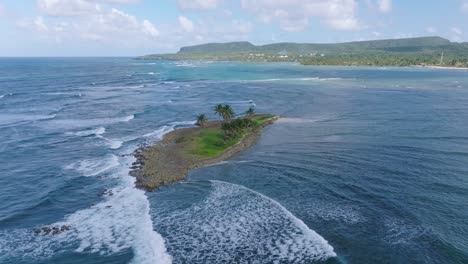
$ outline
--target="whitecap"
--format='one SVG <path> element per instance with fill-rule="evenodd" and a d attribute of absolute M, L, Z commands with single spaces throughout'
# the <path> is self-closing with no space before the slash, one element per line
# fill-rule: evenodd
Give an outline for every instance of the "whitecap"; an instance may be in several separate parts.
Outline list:
<path fill-rule="evenodd" d="M 192 63 L 188 62 L 176 62 L 174 65 L 177 67 L 198 67 Z"/>
<path fill-rule="evenodd" d="M 134 254 L 131 263 L 140 264 L 168 264 L 172 262 L 171 257 L 166 251 L 165 242 L 161 235 L 153 230 L 153 226 L 150 214 L 149 202 L 144 191 L 134 188 L 135 178 L 128 175 L 128 167 L 135 158 L 122 158 L 116 161 L 122 165 L 111 173 L 119 180 L 117 186 L 112 189 L 113 196 L 106 196 L 103 202 L 85 209 L 77 211 L 65 217 L 63 221 L 57 222 L 49 226 L 61 226 L 66 225 L 70 226 L 72 230 L 54 235 L 34 235 L 33 230 L 22 229 L 16 230 L 0 231 L 0 262 L 18 258 L 35 260 L 42 259 L 71 250 L 81 253 L 94 253 L 102 255 L 111 255 L 131 248 Z M 99 160 L 94 165 L 87 168 L 98 167 Z M 110 159 L 115 160 L 115 156 Z"/>
<path fill-rule="evenodd" d="M 56 117 L 56 115 L 55 114 L 49 115 L 27 114 L 0 114 L 0 125 L 5 125 L 18 123 L 45 120 L 52 119 Z"/>
<path fill-rule="evenodd" d="M 7 96 L 11 96 L 14 94 L 12 93 L 8 93 L 6 94 L 0 95 L 0 99 L 1 99 Z"/>
<path fill-rule="evenodd" d="M 249 82 L 268 82 L 287 81 L 333 81 L 342 80 L 342 78 L 329 78 L 311 77 L 306 77 L 302 78 L 278 78 L 264 79 L 248 80 L 244 80 L 242 81 Z"/>
<path fill-rule="evenodd" d="M 196 121 L 197 120 L 193 120 L 191 121 L 179 121 L 173 122 L 170 124 L 176 126 L 185 125 L 195 125 Z"/>
<path fill-rule="evenodd" d="M 406 222 L 402 220 L 398 219 L 389 218 L 384 221 L 384 226 L 386 229 L 386 234 L 383 240 L 388 243 L 394 245 L 412 245 L 415 241 L 419 241 L 423 235 L 424 236 L 431 235 L 430 229 L 425 228 L 422 226 Z"/>
<path fill-rule="evenodd" d="M 65 167 L 66 170 L 73 170 L 77 171 L 83 175 L 87 177 L 92 176 L 96 176 L 108 171 L 118 166 L 119 166 L 119 161 L 117 156 L 113 155 L 110 155 L 102 159 L 87 159 L 75 162 Z"/>
<path fill-rule="evenodd" d="M 97 127 L 99 128 L 85 130 L 73 132 L 67 132 L 64 134 L 68 135 L 79 136 L 84 137 L 92 135 L 94 135 L 96 136 L 104 134 L 106 131 L 107 130 L 103 127 Z"/>
<path fill-rule="evenodd" d="M 132 114 L 127 116 L 122 117 L 108 118 L 83 119 L 60 119 L 52 120 L 46 123 L 46 126 L 52 128 L 69 128 L 73 129 L 85 127 L 101 126 L 115 123 L 128 122 L 136 117 Z"/>
<path fill-rule="evenodd" d="M 140 264 L 156 264 L 160 263 L 165 264 L 171 263 L 171 257 L 166 251 L 164 240 L 161 235 L 153 230 L 153 226 L 150 215 L 149 202 L 144 191 L 134 188 L 134 178 L 127 175 L 127 172 L 122 172 L 122 182 L 119 187 L 113 190 L 114 195 L 108 198 L 103 202 L 87 209 L 78 211 L 68 217 L 58 225 L 66 224 L 72 226 L 72 231 L 70 235 L 74 240 L 78 240 L 80 244 L 76 251 L 104 254 L 113 254 L 129 248 L 133 248 L 134 256 L 131 263 Z"/>
<path fill-rule="evenodd" d="M 155 218 L 156 225 L 168 230 L 166 237 L 166 243 L 174 258 L 174 262 L 181 263 L 303 263 L 324 260 L 336 256 L 333 247 L 322 237 L 310 228 L 280 204 L 264 195 L 242 186 L 219 181 L 211 181 L 212 190 L 205 200 L 187 209 L 177 211 L 168 215 Z"/>
<path fill-rule="evenodd" d="M 160 140 L 162 139 L 164 135 L 174 130 L 174 125 L 170 126 L 163 126 L 160 128 L 152 132 L 144 134 L 143 137 Z"/>
<path fill-rule="evenodd" d="M 109 147 L 109 148 L 114 149 L 118 149 L 122 146 L 124 142 L 120 140 L 116 140 L 108 139 L 103 137 L 104 140 L 106 140 Z"/>

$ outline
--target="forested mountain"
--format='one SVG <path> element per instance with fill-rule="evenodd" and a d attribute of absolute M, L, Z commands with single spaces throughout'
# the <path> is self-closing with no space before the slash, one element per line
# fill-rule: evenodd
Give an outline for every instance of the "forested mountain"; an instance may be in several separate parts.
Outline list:
<path fill-rule="evenodd" d="M 277 43 L 257 46 L 247 42 L 211 43 L 181 48 L 179 52 L 171 54 L 148 55 L 140 57 L 140 59 L 166 59 L 189 60 L 215 60 L 238 61 L 285 61 L 298 62 L 308 65 L 373 65 L 380 66 L 391 65 L 398 66 L 421 65 L 434 65 L 468 67 L 468 43 L 456 43 L 440 37 L 420 37 L 418 38 L 395 39 L 326 44 L 298 43 Z"/>

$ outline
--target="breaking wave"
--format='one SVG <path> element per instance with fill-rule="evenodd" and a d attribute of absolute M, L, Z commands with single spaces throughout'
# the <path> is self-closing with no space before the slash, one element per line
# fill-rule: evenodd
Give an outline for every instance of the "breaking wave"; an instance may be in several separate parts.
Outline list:
<path fill-rule="evenodd" d="M 76 170 L 84 176 L 95 176 L 103 173 L 109 170 L 118 166 L 119 162 L 118 157 L 114 155 L 110 155 L 102 159 L 98 160 L 92 159 L 88 159 L 75 162 L 65 167 L 65 169 L 70 170 Z"/>
<path fill-rule="evenodd" d="M 0 114 L 0 125 L 7 125 L 25 122 L 29 122 L 36 121 L 52 119 L 56 117 L 56 115 L 55 114 L 49 115 L 26 114 Z"/>
<path fill-rule="evenodd" d="M 74 129 L 86 127 L 100 126 L 112 124 L 117 123 L 128 122 L 136 117 L 134 114 L 122 117 L 108 118 L 83 119 L 62 119 L 52 120 L 47 123 L 47 127 L 55 129 L 56 128 Z"/>
<path fill-rule="evenodd" d="M 322 237 L 306 225 L 280 204 L 264 195 L 242 186 L 220 181 L 211 181 L 212 191 L 208 197 L 202 202 L 184 210 L 178 211 L 165 217 L 157 217 L 158 225 L 167 230 L 166 243 L 174 258 L 174 262 L 181 263 L 255 263 L 260 259 L 265 263 L 305 263 L 327 259 L 336 256 L 332 246 Z"/>
<path fill-rule="evenodd" d="M 266 79 L 248 80 L 244 80 L 242 81 L 249 82 L 267 82 L 286 81 L 331 81 L 342 80 L 342 78 L 326 78 L 314 77 L 311 77 L 307 78 L 276 78 Z"/>
<path fill-rule="evenodd" d="M 71 132 L 67 132 L 64 134 L 69 135 L 85 137 L 87 136 L 94 135 L 96 136 L 104 134 L 106 131 L 107 130 L 103 127 L 97 127 L 99 128 L 85 130 L 81 131 Z"/>

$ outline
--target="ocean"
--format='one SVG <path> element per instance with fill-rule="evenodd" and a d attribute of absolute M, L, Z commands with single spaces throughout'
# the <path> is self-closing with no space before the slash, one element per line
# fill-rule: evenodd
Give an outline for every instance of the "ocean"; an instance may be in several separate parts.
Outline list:
<path fill-rule="evenodd" d="M 0 263 L 20 264 L 25 263 L 89 264 L 106 263 L 384 263 L 468 263 L 468 72 L 461 70 L 437 70 L 418 68 L 312 67 L 289 63 L 183 62 L 177 61 L 141 61 L 128 58 L 0 58 Z M 219 103 L 230 104 L 239 116 L 251 106 L 259 113 L 277 114 L 284 118 L 265 129 L 257 144 L 231 160 L 192 171 L 186 180 L 148 192 L 134 188 L 134 178 L 127 174 L 134 159 L 130 154 L 140 145 L 157 141 L 174 129 L 193 126 L 197 114 L 206 113 L 209 119 L 217 118 L 212 108 Z M 35 234 L 35 228 L 70 226 L 70 230 L 55 234 Z"/>

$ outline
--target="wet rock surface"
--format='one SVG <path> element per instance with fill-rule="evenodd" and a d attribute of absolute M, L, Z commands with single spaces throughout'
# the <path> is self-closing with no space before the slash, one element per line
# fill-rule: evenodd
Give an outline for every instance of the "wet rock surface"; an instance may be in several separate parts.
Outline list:
<path fill-rule="evenodd" d="M 67 225 L 64 225 L 60 226 L 45 226 L 38 228 L 37 227 L 34 231 L 35 235 L 55 235 L 71 230 L 71 226 Z"/>

